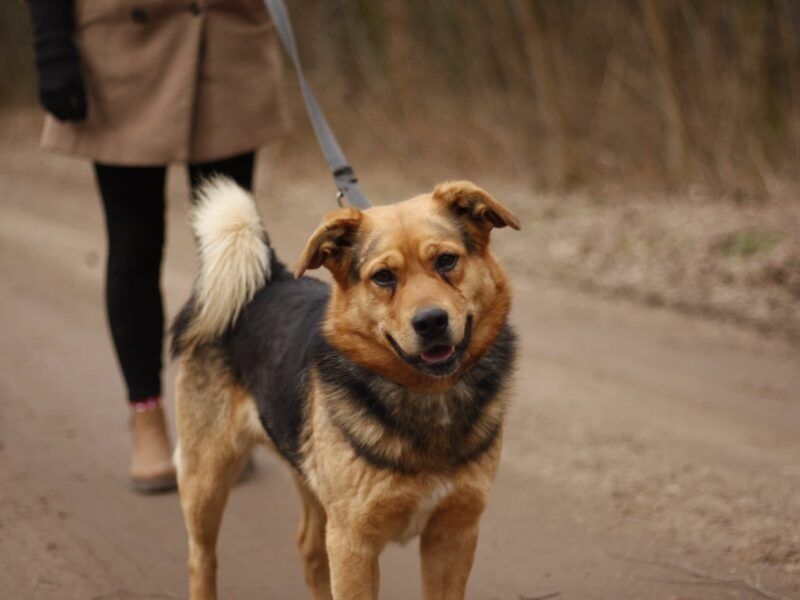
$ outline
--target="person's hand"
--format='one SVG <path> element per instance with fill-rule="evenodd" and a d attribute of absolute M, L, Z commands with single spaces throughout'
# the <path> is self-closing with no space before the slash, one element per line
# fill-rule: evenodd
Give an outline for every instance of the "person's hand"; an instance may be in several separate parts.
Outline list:
<path fill-rule="evenodd" d="M 86 91 L 80 68 L 79 54 L 73 39 L 74 27 L 73 0 L 29 0 L 33 24 L 34 48 L 39 85 L 39 99 L 46 110 L 62 121 L 80 121 L 86 118 L 88 107 Z"/>
<path fill-rule="evenodd" d="M 77 55 L 74 59 L 62 60 L 39 66 L 39 99 L 44 108 L 58 119 L 64 121 L 80 121 L 86 119 L 88 107 L 85 88 L 78 64 Z"/>

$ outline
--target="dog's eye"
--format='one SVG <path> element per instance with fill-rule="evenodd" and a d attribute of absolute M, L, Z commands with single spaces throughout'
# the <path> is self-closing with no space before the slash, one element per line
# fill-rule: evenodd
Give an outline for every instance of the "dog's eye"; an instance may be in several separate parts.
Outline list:
<path fill-rule="evenodd" d="M 372 274 L 372 280 L 377 284 L 381 286 L 390 286 L 396 284 L 396 279 L 395 275 L 391 270 L 387 269 L 382 269 Z"/>
<path fill-rule="evenodd" d="M 451 254 L 444 253 L 440 255 L 436 258 L 435 265 L 437 271 L 442 272 L 447 272 L 452 270 L 457 265 L 458 261 L 458 256 Z"/>

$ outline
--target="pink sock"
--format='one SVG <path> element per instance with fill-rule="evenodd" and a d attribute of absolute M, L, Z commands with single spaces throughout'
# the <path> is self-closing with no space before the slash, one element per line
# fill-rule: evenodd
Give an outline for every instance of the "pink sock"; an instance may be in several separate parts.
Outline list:
<path fill-rule="evenodd" d="M 139 412 L 143 412 L 153 410 L 157 408 L 161 405 L 161 396 L 153 396 L 150 397 L 139 399 L 132 401 L 132 406 L 134 411 Z"/>

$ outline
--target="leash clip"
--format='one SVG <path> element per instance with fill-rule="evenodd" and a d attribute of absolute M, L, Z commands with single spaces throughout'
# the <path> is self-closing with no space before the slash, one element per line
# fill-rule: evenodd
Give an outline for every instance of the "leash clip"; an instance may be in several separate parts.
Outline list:
<path fill-rule="evenodd" d="M 344 208 L 344 201 L 345 195 L 343 191 L 339 190 L 336 195 L 336 201 L 338 205 L 340 208 Z"/>

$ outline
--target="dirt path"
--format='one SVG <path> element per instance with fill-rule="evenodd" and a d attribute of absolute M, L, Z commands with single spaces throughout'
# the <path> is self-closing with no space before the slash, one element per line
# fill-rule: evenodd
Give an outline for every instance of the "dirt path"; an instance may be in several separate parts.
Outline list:
<path fill-rule="evenodd" d="M 679 563 L 722 576 L 744 575 L 791 599 L 800 595 L 800 350 L 741 330 L 659 311 L 567 293 L 517 275 L 514 319 L 522 338 L 522 359 L 500 475 L 485 519 L 469 596 L 476 599 L 591 598 L 762 598 L 742 584 L 719 583 L 652 562 Z M 176 495 L 145 498 L 130 493 L 126 482 L 127 424 L 120 383 L 101 311 L 103 242 L 102 223 L 89 169 L 84 163 L 39 154 L 29 146 L 0 146 L 0 555 L 0 598 L 179 598 L 185 596 L 185 540 Z M 259 454 L 257 476 L 236 489 L 225 518 L 220 546 L 221 598 L 306 598 L 293 539 L 298 507 L 285 471 L 272 457 Z M 323 170 L 314 173 L 323 188 L 282 181 L 260 190 L 260 206 L 277 249 L 290 261 L 332 199 Z M 194 254 L 186 222 L 183 177 L 174 171 L 171 184 L 170 235 L 165 281 L 170 316 L 187 295 L 194 273 Z M 382 598 L 402 599 L 418 597 L 418 567 L 414 547 L 390 549 L 382 561 Z M 505 253 L 503 234 L 497 236 L 499 253 Z"/>

